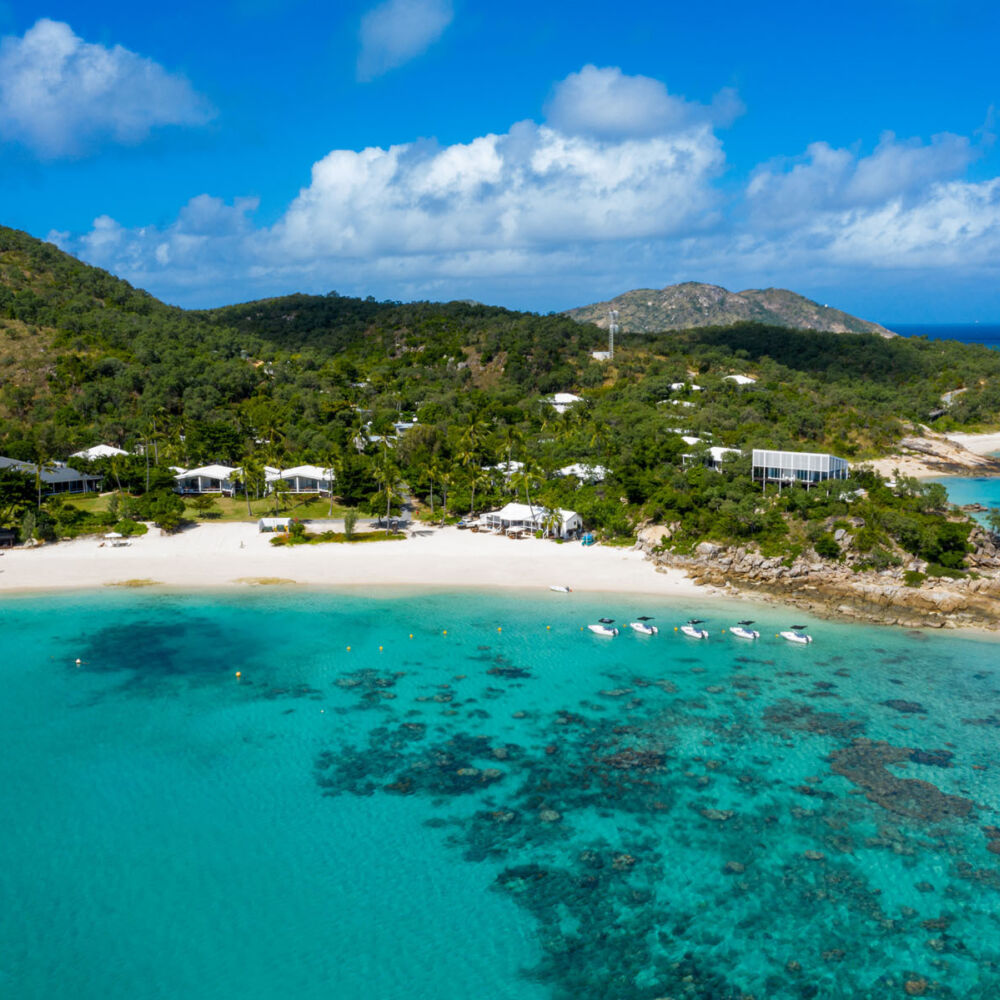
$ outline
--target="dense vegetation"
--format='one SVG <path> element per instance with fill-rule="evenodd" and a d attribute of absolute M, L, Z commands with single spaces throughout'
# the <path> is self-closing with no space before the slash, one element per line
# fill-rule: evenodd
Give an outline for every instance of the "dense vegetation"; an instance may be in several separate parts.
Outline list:
<path fill-rule="evenodd" d="M 101 441 L 143 453 L 138 457 L 93 465 L 129 500 L 119 517 L 179 516 L 169 495 L 170 467 L 219 462 L 242 466 L 245 487 L 260 492 L 264 465 L 314 464 L 335 469 L 342 503 L 384 513 L 409 496 L 437 515 L 483 509 L 511 498 L 574 509 L 607 537 L 627 538 L 644 518 L 679 521 L 678 545 L 710 537 L 753 538 L 776 545 L 800 511 L 793 493 L 764 502 L 738 462 L 720 474 L 684 466 L 683 454 L 702 454 L 708 444 L 745 448 L 756 445 L 832 451 L 855 460 L 879 454 L 939 408 L 943 392 L 964 388 L 940 423 L 950 427 L 1000 421 L 1000 353 L 974 346 L 917 339 L 825 334 L 751 324 L 666 334 L 629 335 L 611 363 L 596 362 L 589 353 L 604 346 L 604 332 L 561 316 L 523 313 L 468 302 L 404 303 L 301 294 L 197 313 L 176 309 L 27 235 L 0 227 L 0 454 L 44 464 Z M 885 513 L 871 516 L 871 550 L 892 545 L 947 567 L 928 539 L 927 518 L 943 521 L 935 509 L 902 509 L 871 482 L 868 495 Z M 71 534 L 85 522 L 68 504 L 49 504 L 50 533 Z M 806 521 L 858 516 L 813 490 Z M 604 483 L 583 483 L 554 471 L 577 461 L 611 469 Z M 574 391 L 584 399 L 560 415 L 546 400 L 554 391 Z M 0 510 L 8 524 L 22 516 L 30 497 Z M 512 459 L 525 465 L 509 479 L 489 468 Z M 731 373 L 751 374 L 757 383 L 743 389 L 724 378 Z M 920 521 L 919 530 L 897 525 L 888 511 Z M 415 418 L 417 425 L 396 437 L 393 422 Z M 702 444 L 686 445 L 681 435 L 701 437 Z"/>

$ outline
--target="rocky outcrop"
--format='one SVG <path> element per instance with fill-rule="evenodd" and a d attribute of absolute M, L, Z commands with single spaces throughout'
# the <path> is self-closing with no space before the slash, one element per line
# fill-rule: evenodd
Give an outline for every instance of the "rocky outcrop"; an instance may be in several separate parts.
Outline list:
<path fill-rule="evenodd" d="M 623 293 L 613 299 L 569 310 L 564 313 L 579 322 L 591 322 L 606 329 L 609 309 L 618 310 L 622 332 L 657 332 L 753 322 L 799 329 L 843 333 L 859 333 L 876 334 L 887 338 L 897 336 L 879 324 L 859 319 L 844 312 L 815 302 L 788 290 L 771 288 L 731 292 L 719 286 L 697 282 L 685 282 L 660 289 L 639 289 Z"/>
<path fill-rule="evenodd" d="M 923 571 L 927 565 L 916 560 L 883 572 L 856 571 L 847 563 L 821 559 L 811 551 L 795 558 L 766 557 L 752 548 L 703 542 L 690 555 L 671 552 L 662 545 L 670 527 L 650 525 L 640 530 L 637 545 L 658 566 L 683 569 L 695 582 L 724 589 L 759 600 L 793 606 L 815 614 L 910 627 L 977 627 L 1000 630 L 1000 550 L 988 533 L 977 529 L 969 538 L 976 549 L 967 560 L 976 575 L 956 580 L 928 577 L 918 586 L 906 586 L 904 573 L 908 570 Z"/>

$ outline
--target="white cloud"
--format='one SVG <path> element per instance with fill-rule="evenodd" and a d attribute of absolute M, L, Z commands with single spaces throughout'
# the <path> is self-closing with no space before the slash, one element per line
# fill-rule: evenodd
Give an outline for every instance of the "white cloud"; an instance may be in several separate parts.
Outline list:
<path fill-rule="evenodd" d="M 584 135 L 602 139 L 639 138 L 666 134 L 689 128 L 697 124 L 729 124 L 744 108 L 733 90 L 724 89 L 709 107 L 669 94 L 663 82 L 641 75 L 628 76 L 616 67 L 599 67 L 589 64 L 558 83 L 545 107 L 548 122 L 555 128 L 570 135 Z"/>
<path fill-rule="evenodd" d="M 228 204 L 204 194 L 192 200 L 169 227 L 125 229 L 106 217 L 67 248 L 174 302 L 202 305 L 298 290 L 412 298 L 472 298 L 540 308 L 591 301 L 625 290 L 693 279 L 740 287 L 774 285 L 827 292 L 848 281 L 855 287 L 911 289 L 915 296 L 945 277 L 995 290 L 1000 272 L 1000 179 L 972 182 L 962 175 L 981 149 L 964 137 L 943 134 L 926 143 L 885 135 L 869 155 L 816 142 L 799 159 L 762 166 L 740 189 L 718 184 L 727 163 L 712 123 L 715 112 L 657 90 L 615 71 L 585 70 L 571 77 L 570 95 L 580 95 L 580 80 L 598 80 L 611 97 L 623 92 L 652 94 L 625 131 L 610 135 L 608 112 L 565 101 L 544 125 L 529 121 L 452 146 L 425 141 L 359 150 L 336 149 L 314 164 L 309 182 L 268 229 L 253 225 L 254 199 Z"/>
<path fill-rule="evenodd" d="M 313 167 L 311 184 L 295 199 L 274 231 L 284 253 L 300 257 L 337 256 L 347 257 L 545 247 L 581 240 L 600 242 L 664 234 L 703 227 L 717 202 L 710 183 L 723 161 L 720 143 L 705 127 L 671 137 L 604 143 L 523 121 L 504 135 L 487 135 L 468 143 L 439 148 L 428 143 L 332 152 Z"/>
<path fill-rule="evenodd" d="M 933 183 L 961 174 L 980 153 L 968 138 L 947 133 L 935 136 L 928 145 L 917 139 L 900 141 L 891 133 L 884 133 L 872 154 L 865 156 L 821 142 L 811 143 L 803 157 L 790 164 L 771 164 L 760 169 L 750 181 L 747 191 L 750 206 L 760 217 L 797 222 L 823 211 L 877 206 L 897 197 L 921 196 Z"/>
<path fill-rule="evenodd" d="M 454 18 L 451 0 L 386 0 L 362 17 L 360 29 L 360 50 L 357 66 L 358 77 L 362 80 L 370 80 L 418 56 L 439 38 Z"/>
<path fill-rule="evenodd" d="M 158 64 L 117 45 L 111 48 L 85 42 L 74 33 L 68 24 L 42 18 L 21 37 L 9 35 L 0 40 L 0 138 L 21 143 L 45 158 L 80 155 L 105 137 L 121 143 L 140 143 L 154 127 L 169 125 L 197 125 L 206 123 L 214 113 L 206 100 L 198 95 L 183 77 L 169 73 Z"/>

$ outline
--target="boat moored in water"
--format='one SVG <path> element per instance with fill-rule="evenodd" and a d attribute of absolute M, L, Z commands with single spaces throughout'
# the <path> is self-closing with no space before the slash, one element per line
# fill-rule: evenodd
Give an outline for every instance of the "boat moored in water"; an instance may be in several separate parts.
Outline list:
<path fill-rule="evenodd" d="M 730 627 L 729 631 L 734 636 L 745 639 L 755 640 L 760 638 L 760 632 L 750 627 L 754 624 L 754 620 L 746 620 L 738 622 L 736 625 Z"/>
<path fill-rule="evenodd" d="M 550 591 L 561 593 L 571 593 L 571 589 L 569 586 L 561 585 L 550 585 L 549 588 Z"/>
<path fill-rule="evenodd" d="M 800 644 L 810 644 L 814 639 L 805 630 L 807 626 L 801 625 L 793 625 L 788 630 L 779 632 L 779 636 L 790 642 Z"/>
<path fill-rule="evenodd" d="M 680 627 L 680 631 L 684 634 L 695 639 L 708 639 L 709 635 L 708 630 L 698 627 L 704 623 L 701 619 L 692 619 Z"/>
<path fill-rule="evenodd" d="M 639 616 L 636 620 L 629 623 L 629 627 L 636 632 L 643 635 L 654 635 L 658 634 L 658 628 L 654 625 L 648 624 L 652 619 L 648 616 Z"/>
<path fill-rule="evenodd" d="M 613 626 L 614 619 L 605 618 L 601 618 L 598 623 L 590 624 L 587 627 L 591 632 L 599 636 L 612 637 L 619 635 L 619 629 Z"/>

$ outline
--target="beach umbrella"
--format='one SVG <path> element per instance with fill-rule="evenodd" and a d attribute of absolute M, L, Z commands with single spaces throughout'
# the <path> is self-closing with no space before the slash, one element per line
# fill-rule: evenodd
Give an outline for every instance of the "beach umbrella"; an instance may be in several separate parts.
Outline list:
<path fill-rule="evenodd" d="M 125 537 L 121 533 L 112 531 L 112 532 L 106 533 L 104 537 L 107 539 L 113 539 Z"/>

